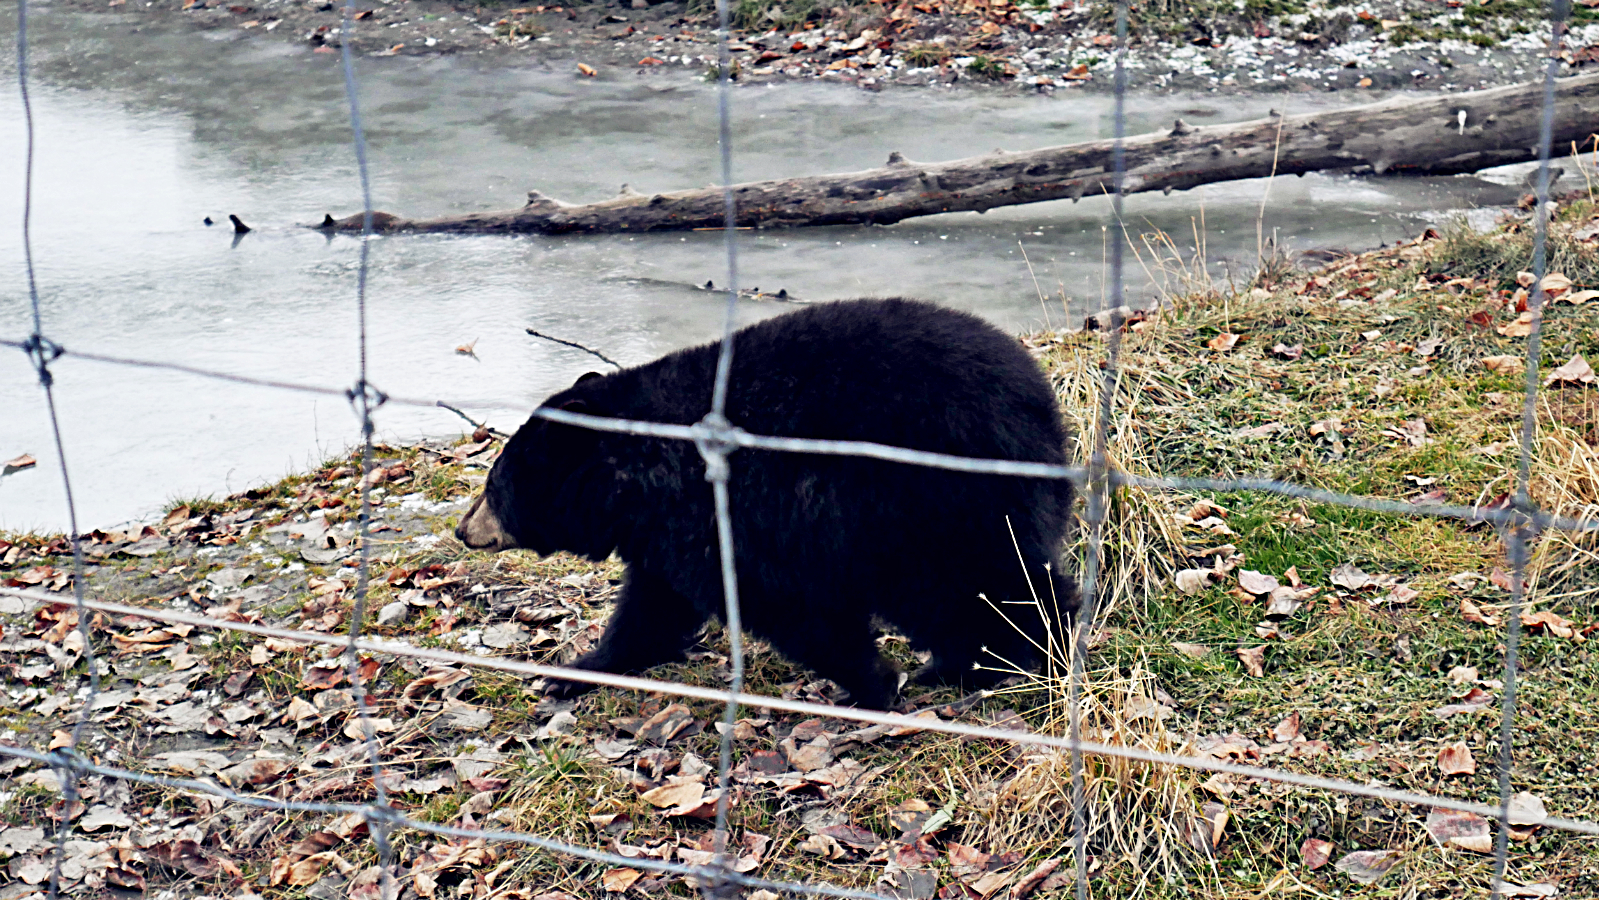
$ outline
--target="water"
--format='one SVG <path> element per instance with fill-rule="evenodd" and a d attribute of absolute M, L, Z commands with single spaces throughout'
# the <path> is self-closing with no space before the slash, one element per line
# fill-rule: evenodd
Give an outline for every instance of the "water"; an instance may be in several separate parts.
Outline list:
<path fill-rule="evenodd" d="M 264 37 L 39 7 L 31 18 L 37 131 L 34 243 L 47 336 L 66 346 L 342 388 L 356 379 L 355 238 L 323 236 L 294 226 L 356 211 L 360 201 L 337 58 Z M 510 431 L 542 397 L 601 364 L 577 351 L 527 337 L 525 326 L 587 344 L 630 364 L 718 334 L 724 296 L 691 286 L 726 279 L 719 233 L 572 238 L 405 236 L 377 240 L 372 248 L 370 381 L 395 396 L 475 399 L 471 414 Z M 378 208 L 412 217 L 519 206 L 530 187 L 572 203 L 607 198 L 625 181 L 646 194 L 716 181 L 714 89 L 685 73 L 589 80 L 533 63 L 512 69 L 472 59 L 361 58 L 358 62 Z M 64 359 L 55 366 L 62 428 L 83 529 L 144 517 L 175 498 L 225 494 L 302 469 L 355 443 L 358 421 L 343 401 Z M 912 295 L 974 311 L 1011 330 L 1060 325 L 1101 302 L 1108 201 L 1093 198 L 907 221 L 889 228 L 828 228 L 741 236 L 742 284 L 816 300 L 866 295 Z M 1109 136 L 1109 100 L 1098 96 L 1003 97 L 810 85 L 740 86 L 733 97 L 737 179 L 857 170 L 882 164 L 892 150 L 925 162 Z M 1263 226 L 1290 247 L 1367 247 L 1413 234 L 1444 211 L 1511 203 L 1517 189 L 1482 179 L 1360 179 L 1314 175 L 1274 181 Z M 66 511 L 41 391 L 24 356 L 0 354 L 0 460 L 31 452 L 41 465 L 0 479 L 0 529 L 63 529 Z M 1242 182 L 1171 195 L 1133 195 L 1125 206 L 1130 230 L 1164 227 L 1188 245 L 1203 204 L 1209 270 L 1220 279 L 1249 269 L 1264 182 Z M 0 284 L 0 334 L 20 340 L 31 331 L 19 233 L 23 135 L 15 90 L 0 97 Z M 1169 125 L 1177 116 L 1202 124 L 1335 107 L 1351 96 L 1132 97 L 1129 134 Z M 387 407 L 379 410 L 380 437 L 458 433 L 464 424 L 448 411 Z M 1129 296 L 1148 300 L 1154 291 L 1133 256 L 1128 257 Z M 224 222 L 234 212 L 259 229 L 235 243 Z M 745 320 L 782 311 L 783 304 L 749 301 Z"/>

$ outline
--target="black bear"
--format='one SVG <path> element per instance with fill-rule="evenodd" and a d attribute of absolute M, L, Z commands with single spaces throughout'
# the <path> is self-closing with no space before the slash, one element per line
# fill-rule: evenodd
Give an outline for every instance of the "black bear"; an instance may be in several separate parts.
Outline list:
<path fill-rule="evenodd" d="M 1060 556 L 1074 494 L 1067 480 L 969 474 L 863 458 L 739 449 L 729 456 L 732 527 L 743 623 L 788 657 L 838 684 L 858 706 L 886 709 L 898 693 L 901 675 L 874 645 L 874 619 L 892 626 L 933 657 L 915 679 L 991 686 L 1011 669 L 1036 665 L 1078 603 L 1075 585 L 1061 571 Z M 870 299 L 818 304 L 737 331 L 726 414 L 732 423 L 754 434 L 873 442 L 975 458 L 1064 464 L 1067 432 L 1048 380 L 1018 341 L 972 315 L 909 299 Z M 595 647 L 571 666 L 627 674 L 683 658 L 700 628 L 724 606 L 712 491 L 701 455 L 691 442 L 593 431 L 533 417 L 511 438 L 455 534 L 470 548 L 573 552 L 598 561 L 615 552 L 627 565 L 625 584 L 605 633 Z M 718 347 L 710 343 L 609 375 L 587 374 L 543 405 L 597 416 L 692 425 L 710 410 Z M 588 685 L 558 681 L 546 689 L 559 697 L 580 694 Z"/>

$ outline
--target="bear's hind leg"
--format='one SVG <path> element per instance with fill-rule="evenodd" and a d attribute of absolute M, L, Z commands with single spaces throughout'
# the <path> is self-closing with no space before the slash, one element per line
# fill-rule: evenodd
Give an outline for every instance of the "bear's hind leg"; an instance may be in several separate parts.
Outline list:
<path fill-rule="evenodd" d="M 568 665 L 573 668 L 622 674 L 638 673 L 658 665 L 682 660 L 707 617 L 699 613 L 689 599 L 671 588 L 661 577 L 630 567 L 615 609 L 603 635 L 594 648 Z M 545 694 L 558 698 L 575 697 L 595 687 L 587 683 L 552 679 L 546 685 Z"/>
<path fill-rule="evenodd" d="M 835 620 L 821 621 L 791 616 L 775 627 L 761 627 L 761 632 L 778 650 L 793 661 L 836 683 L 849 694 L 849 702 L 857 707 L 886 710 L 890 708 L 898 692 L 900 674 L 897 668 L 879 653 L 869 621 L 864 615 L 841 621 Z"/>

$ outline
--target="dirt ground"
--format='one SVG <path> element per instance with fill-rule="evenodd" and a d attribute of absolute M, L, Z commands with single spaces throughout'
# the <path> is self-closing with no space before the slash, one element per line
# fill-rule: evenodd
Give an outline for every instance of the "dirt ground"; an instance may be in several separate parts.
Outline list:
<path fill-rule="evenodd" d="M 1539 78 L 1550 33 L 1542 4 L 1534 0 L 1205 0 L 1180 5 L 1171 0 L 1146 0 L 1132 5 L 1127 73 L 1133 88 L 1231 91 L 1462 90 Z M 735 73 L 742 80 L 829 79 L 877 90 L 890 85 L 982 88 L 1018 91 L 1109 90 L 1113 63 L 1115 7 L 1098 0 L 879 0 L 830 8 L 814 0 L 733 0 Z M 673 69 L 714 72 L 717 50 L 715 6 L 704 1 L 607 0 L 558 5 L 461 4 L 431 0 L 358 0 L 352 44 L 364 55 L 478 54 L 569 69 L 575 77 L 633 78 Z M 302 45 L 306 53 L 334 51 L 340 40 L 341 4 L 326 0 L 109 0 L 55 0 L 59 3 L 124 16 L 131 24 L 146 16 L 181 16 L 199 29 L 243 29 Z M 1570 72 L 1599 58 L 1599 10 L 1577 3 L 1559 50 L 1562 72 Z"/>

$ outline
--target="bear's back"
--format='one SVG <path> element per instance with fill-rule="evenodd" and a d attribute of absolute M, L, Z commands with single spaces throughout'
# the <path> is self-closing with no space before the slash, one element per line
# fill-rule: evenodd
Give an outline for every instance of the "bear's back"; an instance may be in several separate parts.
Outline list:
<path fill-rule="evenodd" d="M 1047 379 L 1017 340 L 973 315 L 923 302 L 899 299 L 873 299 L 820 304 L 752 325 L 736 333 L 727 415 L 731 422 L 753 433 L 796 437 L 867 441 L 960 455 L 1059 463 L 1064 459 L 1065 430 Z M 649 364 L 607 377 L 607 414 L 688 424 L 708 413 L 719 345 L 709 344 L 676 352 Z"/>

